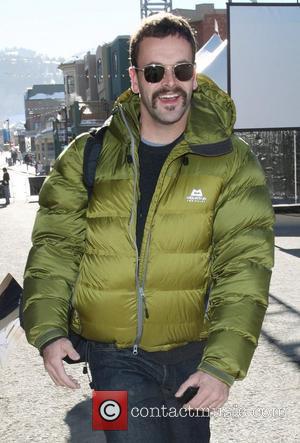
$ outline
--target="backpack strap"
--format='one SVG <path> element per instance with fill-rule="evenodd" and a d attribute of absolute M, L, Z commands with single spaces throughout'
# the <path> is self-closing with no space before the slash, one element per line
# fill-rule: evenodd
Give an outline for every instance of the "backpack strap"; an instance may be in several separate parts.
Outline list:
<path fill-rule="evenodd" d="M 108 125 L 106 125 L 98 129 L 94 129 L 90 131 L 90 135 L 87 140 L 85 146 L 84 150 L 83 165 L 83 181 L 87 189 L 88 199 L 90 200 L 93 190 L 97 164 L 100 157 L 101 152 L 103 144 L 104 135 Z"/>

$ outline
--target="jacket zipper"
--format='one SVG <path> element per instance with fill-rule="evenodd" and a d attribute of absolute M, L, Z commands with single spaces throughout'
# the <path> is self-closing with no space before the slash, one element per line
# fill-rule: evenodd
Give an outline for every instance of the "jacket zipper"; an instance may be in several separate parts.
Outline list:
<path fill-rule="evenodd" d="M 146 247 L 145 257 L 145 261 L 146 265 L 143 274 L 142 278 L 141 283 L 138 288 L 138 320 L 137 333 L 134 344 L 133 349 L 133 354 L 136 355 L 138 354 L 138 348 L 142 337 L 144 321 L 144 318 L 149 318 L 149 313 L 148 309 L 144 290 L 146 278 L 149 250 L 151 235 L 151 230 L 148 235 Z M 138 283 L 140 281 L 138 275 Z"/>
<path fill-rule="evenodd" d="M 133 164 L 134 176 L 133 203 L 130 216 L 129 225 L 129 235 L 134 246 L 136 255 L 135 282 L 136 286 L 137 298 L 137 331 L 136 336 L 133 347 L 133 354 L 136 355 L 138 354 L 138 348 L 142 335 L 143 330 L 144 314 L 144 309 L 143 309 L 146 304 L 144 290 L 143 286 L 145 281 L 145 276 L 143 279 L 141 285 L 139 277 L 140 267 L 140 259 L 138 249 L 136 242 L 136 235 L 132 231 L 134 218 L 134 214 L 137 206 L 137 191 L 138 185 L 137 168 L 135 152 L 135 140 L 130 128 L 126 119 L 125 114 L 121 106 L 119 105 L 120 110 L 122 119 L 125 125 L 130 136 L 131 144 L 130 142 L 131 149 L 131 153 Z M 148 315 L 148 311 L 146 307 L 145 311 Z"/>

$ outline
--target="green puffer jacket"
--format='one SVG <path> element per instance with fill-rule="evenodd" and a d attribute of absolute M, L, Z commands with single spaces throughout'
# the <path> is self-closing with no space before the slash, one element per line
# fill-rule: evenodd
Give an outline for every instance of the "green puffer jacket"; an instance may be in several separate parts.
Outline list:
<path fill-rule="evenodd" d="M 243 141 L 231 134 L 236 114 L 232 100 L 208 78 L 199 75 L 197 91 L 193 95 L 192 107 L 184 137 L 172 151 L 163 166 L 149 210 L 139 258 L 135 238 L 136 212 L 139 190 L 139 170 L 137 149 L 139 144 L 139 98 L 128 90 L 119 98 L 106 132 L 100 161 L 97 168 L 93 194 L 89 202 L 82 178 L 83 153 L 88 134 L 81 135 L 61 154 L 40 193 L 40 205 L 33 232 L 33 246 L 30 252 L 25 272 L 23 314 L 28 342 L 39 348 L 53 338 L 68 335 L 68 316 L 72 305 L 71 328 L 86 338 L 103 342 L 114 342 L 119 348 L 132 347 L 135 353 L 139 347 L 148 351 L 166 350 L 209 337 L 199 368 L 230 384 L 245 376 L 258 340 L 267 304 L 269 284 L 273 262 L 273 230 L 274 216 L 263 173 L 254 155 Z M 205 309 L 205 297 L 209 291 L 209 305 Z"/>

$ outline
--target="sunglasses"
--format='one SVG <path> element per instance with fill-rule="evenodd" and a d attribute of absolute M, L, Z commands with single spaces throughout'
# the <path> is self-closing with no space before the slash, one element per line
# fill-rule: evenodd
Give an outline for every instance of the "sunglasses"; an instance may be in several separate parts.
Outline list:
<path fill-rule="evenodd" d="M 158 64 L 153 64 L 147 65 L 143 68 L 134 67 L 135 70 L 139 71 L 143 71 L 145 80 L 149 83 L 156 83 L 160 82 L 163 78 L 165 74 L 166 69 L 171 68 L 177 80 L 182 82 L 191 80 L 193 76 L 194 72 L 194 64 L 190 63 L 179 63 L 168 67 Z"/>

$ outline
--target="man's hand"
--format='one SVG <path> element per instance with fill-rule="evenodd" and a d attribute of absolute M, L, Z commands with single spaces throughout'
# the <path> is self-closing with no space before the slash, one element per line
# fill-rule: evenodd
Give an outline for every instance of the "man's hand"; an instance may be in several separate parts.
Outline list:
<path fill-rule="evenodd" d="M 78 360 L 80 357 L 74 348 L 70 340 L 66 338 L 59 338 L 44 348 L 43 352 L 43 356 L 44 364 L 46 370 L 56 385 L 70 388 L 75 389 L 80 387 L 79 383 L 74 379 L 70 376 L 66 374 L 63 363 L 63 357 L 69 356 L 73 360 Z"/>
<path fill-rule="evenodd" d="M 189 403 L 184 405 L 183 407 L 188 408 L 189 407 L 193 409 L 204 408 L 214 409 L 219 408 L 223 406 L 227 400 L 229 395 L 229 387 L 225 383 L 210 375 L 199 370 L 197 372 L 192 374 L 179 388 L 175 395 L 176 397 L 180 397 L 185 391 L 189 386 L 194 386 L 199 388 L 198 392 Z"/>

